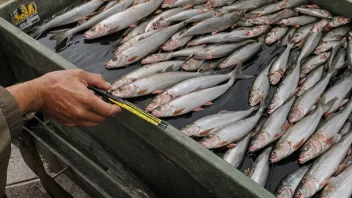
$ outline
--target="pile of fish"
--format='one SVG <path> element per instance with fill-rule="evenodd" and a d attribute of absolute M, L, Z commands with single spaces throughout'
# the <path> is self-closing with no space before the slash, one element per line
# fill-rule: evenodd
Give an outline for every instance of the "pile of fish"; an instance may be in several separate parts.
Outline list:
<path fill-rule="evenodd" d="M 310 197 L 322 190 L 321 197 L 350 197 L 352 193 L 352 131 L 351 127 L 352 97 L 352 32 L 349 25 L 350 19 L 340 16 L 333 16 L 330 12 L 315 5 L 309 5 L 307 0 L 157 0 L 125 0 L 115 1 L 91 0 L 53 19 L 41 26 L 35 28 L 32 35 L 36 38 L 49 29 L 77 22 L 78 26 L 71 29 L 59 30 L 51 37 L 59 44 L 83 31 L 85 40 L 97 39 L 123 30 L 123 35 L 111 60 L 105 64 L 106 69 L 121 68 L 137 63 L 143 64 L 113 83 L 111 93 L 122 98 L 134 98 L 147 95 L 156 94 L 146 106 L 147 111 L 158 117 L 172 117 L 187 114 L 193 111 L 200 111 L 231 89 L 238 79 L 254 78 L 242 73 L 242 65 L 259 54 L 265 45 L 275 45 L 278 49 L 274 58 L 270 60 L 256 77 L 250 89 L 248 104 L 251 108 L 241 111 L 224 111 L 200 119 L 184 127 L 181 131 L 188 136 L 200 138 L 199 143 L 208 149 L 227 148 L 221 157 L 236 168 L 240 167 L 247 153 L 255 153 L 259 154 L 251 166 L 245 171 L 246 175 L 262 186 L 266 185 L 272 165 L 296 153 L 301 167 L 285 177 L 277 188 L 277 197 Z M 274 88 L 274 94 L 269 93 Z"/>

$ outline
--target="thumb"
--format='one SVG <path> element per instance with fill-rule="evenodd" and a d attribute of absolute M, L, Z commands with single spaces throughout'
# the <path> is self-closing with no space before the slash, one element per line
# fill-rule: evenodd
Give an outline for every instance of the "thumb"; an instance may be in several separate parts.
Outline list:
<path fill-rule="evenodd" d="M 111 87 L 111 85 L 107 82 L 106 82 L 101 74 L 96 74 L 85 72 L 84 72 L 82 76 L 81 76 L 85 82 L 89 85 L 98 87 L 105 90 L 109 90 Z"/>

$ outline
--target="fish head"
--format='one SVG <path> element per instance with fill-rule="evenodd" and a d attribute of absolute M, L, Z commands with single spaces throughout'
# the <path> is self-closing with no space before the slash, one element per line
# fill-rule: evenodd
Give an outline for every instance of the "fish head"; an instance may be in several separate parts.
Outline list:
<path fill-rule="evenodd" d="M 324 43 L 320 44 L 314 51 L 315 54 L 320 54 L 318 53 L 324 52 L 328 50 L 328 45 L 325 41 Z"/>
<path fill-rule="evenodd" d="M 267 44 L 271 44 L 275 42 L 278 38 L 278 35 L 275 33 L 271 33 L 270 35 L 269 33 L 265 40 L 266 45 Z"/>
<path fill-rule="evenodd" d="M 250 93 L 249 101 L 249 105 L 252 107 L 256 105 L 260 102 L 261 102 L 263 95 L 262 97 L 262 93 L 257 90 L 252 90 Z"/>
<path fill-rule="evenodd" d="M 200 61 L 192 58 L 186 61 L 186 62 L 182 64 L 182 68 L 187 71 L 195 70 L 199 68 L 200 64 L 199 66 Z"/>
<path fill-rule="evenodd" d="M 113 90 L 113 95 L 123 98 L 125 98 L 131 96 L 137 95 L 138 89 L 138 87 L 134 85 L 130 84 L 128 85 L 127 85 L 120 87 L 114 91 Z"/>
<path fill-rule="evenodd" d="M 108 68 L 114 68 L 128 65 L 129 61 L 128 62 L 128 57 L 121 54 L 115 54 L 115 56 L 109 61 L 105 64 L 105 67 Z"/>
<path fill-rule="evenodd" d="M 297 32 L 299 33 L 296 33 L 292 36 L 291 41 L 291 42 L 296 43 L 297 43 L 301 40 L 303 36 L 302 32 Z"/>
<path fill-rule="evenodd" d="M 301 86 L 300 88 L 299 86 L 299 89 L 296 95 L 299 96 L 301 95 L 307 90 L 305 86 Z"/>
<path fill-rule="evenodd" d="M 194 124 L 189 124 L 191 125 L 188 125 L 181 129 L 181 133 L 182 132 L 188 136 L 192 136 L 200 132 L 201 128 L 198 126 Z"/>
<path fill-rule="evenodd" d="M 200 144 L 206 148 L 216 148 L 220 147 L 220 140 L 219 136 L 215 135 L 217 134 L 212 134 L 214 135 L 211 135 L 199 141 Z"/>
<path fill-rule="evenodd" d="M 333 17 L 332 16 L 332 15 L 329 11 L 325 10 L 322 11 L 325 16 L 329 18 Z"/>
<path fill-rule="evenodd" d="M 264 144 L 266 144 L 268 142 L 269 134 L 265 131 L 259 131 L 252 139 L 250 144 L 249 151 L 253 152 L 258 150 L 262 148 Z"/>
<path fill-rule="evenodd" d="M 180 40 L 174 40 L 167 42 L 164 44 L 163 43 L 162 49 L 166 51 L 171 51 L 177 48 L 182 44 Z"/>
<path fill-rule="evenodd" d="M 309 178 L 305 180 L 304 181 L 304 177 L 303 180 L 301 182 L 294 195 L 295 198 L 307 198 L 312 196 L 316 192 L 318 188 L 317 186 L 319 186 L 317 180 L 313 178 Z"/>
<path fill-rule="evenodd" d="M 305 163 L 311 159 L 312 159 L 320 153 L 322 149 L 322 145 L 321 145 L 320 141 L 317 140 L 315 136 L 312 136 L 312 137 L 307 143 L 303 145 L 302 150 L 301 148 L 298 160 L 301 164 Z"/>
<path fill-rule="evenodd" d="M 132 79 L 127 78 L 123 77 L 119 80 L 117 82 L 116 80 L 113 84 L 112 82 L 111 89 L 111 90 L 115 90 L 124 85 L 128 84 L 132 82 Z"/>
<path fill-rule="evenodd" d="M 165 60 L 167 59 L 165 58 L 169 55 L 166 53 L 158 53 L 160 54 L 155 54 L 147 57 L 142 60 L 141 63 L 144 64 L 149 64 L 162 61 Z"/>
<path fill-rule="evenodd" d="M 270 159 L 271 163 L 275 163 L 279 161 L 285 157 L 289 154 L 291 150 L 291 146 L 289 142 L 284 142 L 282 143 L 278 143 L 273 150 L 271 154 Z"/>
<path fill-rule="evenodd" d="M 110 29 L 110 27 L 109 26 L 105 24 L 100 24 L 100 23 L 94 26 L 84 33 L 84 35 L 83 35 L 85 39 L 92 39 L 100 37 L 108 33 Z"/>
<path fill-rule="evenodd" d="M 270 114 L 272 114 L 276 109 L 282 105 L 282 103 L 277 94 L 276 93 L 273 97 L 271 104 L 268 106 L 267 112 Z"/>
<path fill-rule="evenodd" d="M 274 71 L 274 72 L 269 73 L 269 80 L 271 85 L 275 85 L 280 81 L 283 76 L 283 72 L 278 71 Z"/>
<path fill-rule="evenodd" d="M 314 32 L 321 32 L 324 28 L 324 27 L 331 21 L 327 19 L 323 19 L 321 20 L 314 25 L 311 31 Z"/>
<path fill-rule="evenodd" d="M 154 23 L 153 22 L 152 30 L 155 30 L 163 28 L 169 25 L 171 23 L 165 20 L 160 20 L 158 21 Z"/>
<path fill-rule="evenodd" d="M 176 109 L 171 106 L 167 104 L 160 106 L 155 109 L 152 111 L 152 115 L 156 116 L 157 117 L 163 117 L 172 116 L 174 111 L 176 111 L 174 110 Z"/>
<path fill-rule="evenodd" d="M 158 95 L 147 104 L 146 110 L 150 112 L 157 108 L 158 107 L 164 104 L 165 104 L 171 100 L 173 98 L 168 94 L 160 94 Z"/>
<path fill-rule="evenodd" d="M 289 115 L 289 119 L 288 119 L 290 123 L 294 123 L 298 121 L 302 118 L 303 118 L 304 114 L 304 110 L 300 107 L 294 107 L 291 111 L 291 113 Z"/>
<path fill-rule="evenodd" d="M 346 17 L 341 16 L 337 16 L 339 17 L 336 17 L 336 23 L 335 21 L 336 25 L 338 25 L 348 23 L 350 22 L 350 19 Z"/>
<path fill-rule="evenodd" d="M 279 198 L 285 198 L 292 197 L 294 192 L 292 190 L 291 186 L 287 185 L 283 185 L 285 186 L 281 186 L 276 193 L 276 197 Z"/>

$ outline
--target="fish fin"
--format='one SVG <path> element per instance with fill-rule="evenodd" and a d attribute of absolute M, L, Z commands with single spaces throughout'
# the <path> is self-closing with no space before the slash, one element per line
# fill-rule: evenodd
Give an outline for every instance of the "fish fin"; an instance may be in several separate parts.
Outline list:
<path fill-rule="evenodd" d="M 237 145 L 233 143 L 232 144 L 228 144 L 226 147 L 229 149 L 232 149 L 236 147 Z"/>
<path fill-rule="evenodd" d="M 111 29 L 107 32 L 109 34 L 117 32 L 119 30 L 120 26 L 117 26 Z"/>
<path fill-rule="evenodd" d="M 307 80 L 307 77 L 305 77 L 301 79 L 298 84 L 301 85 Z"/>
<path fill-rule="evenodd" d="M 196 111 L 195 112 L 204 110 L 204 108 L 199 107 L 195 109 L 192 111 Z"/>
<path fill-rule="evenodd" d="M 135 28 L 139 25 L 135 24 L 132 24 L 128 27 Z"/>
<path fill-rule="evenodd" d="M 319 185 L 320 188 L 324 188 L 328 183 L 328 179 L 327 181 L 326 179 L 322 181 Z"/>
<path fill-rule="evenodd" d="M 308 111 L 306 115 L 308 115 L 316 109 L 316 105 L 313 105 L 309 111 Z"/>
<path fill-rule="evenodd" d="M 200 136 L 205 136 L 209 134 L 214 128 L 212 128 L 207 130 L 206 130 L 199 133 Z"/>
<path fill-rule="evenodd" d="M 35 39 L 38 39 L 44 32 L 46 30 L 43 30 L 42 26 L 37 26 L 33 28 L 33 33 L 32 33 L 29 35 Z"/>
<path fill-rule="evenodd" d="M 335 97 L 329 101 L 324 105 L 322 106 L 324 113 L 326 112 L 331 108 L 338 98 L 337 96 Z M 325 99 L 324 100 L 325 102 Z"/>
<path fill-rule="evenodd" d="M 173 71 L 174 64 L 171 65 L 164 71 L 167 72 Z"/>
<path fill-rule="evenodd" d="M 244 173 L 247 177 L 250 171 L 250 168 L 246 168 L 248 169 L 244 170 Z"/>
<path fill-rule="evenodd" d="M 173 114 L 173 115 L 177 115 L 181 113 L 185 108 L 180 108 L 182 109 L 176 110 Z"/>
<path fill-rule="evenodd" d="M 298 43 L 294 46 L 294 48 L 298 47 L 296 48 L 302 48 L 303 44 L 303 41 L 302 41 Z"/>
<path fill-rule="evenodd" d="M 160 94 L 164 91 L 162 90 L 156 90 L 151 93 L 153 94 Z"/>
<path fill-rule="evenodd" d="M 138 57 L 139 56 L 135 56 L 133 57 L 128 59 L 128 62 L 132 62 L 136 60 Z"/>
<path fill-rule="evenodd" d="M 300 148 L 304 143 L 305 142 L 304 137 L 303 139 L 298 142 L 298 143 L 293 146 L 293 149 L 296 150 Z"/>
<path fill-rule="evenodd" d="M 253 78 L 253 75 L 247 75 L 242 73 L 242 62 L 244 61 L 240 61 L 238 65 L 236 66 L 235 70 L 236 70 L 235 74 L 237 78 L 242 79 L 246 79 Z"/>
<path fill-rule="evenodd" d="M 343 107 L 349 100 L 350 99 L 345 99 L 340 103 L 339 108 Z"/>
<path fill-rule="evenodd" d="M 281 128 L 284 132 L 285 131 L 294 124 L 290 123 L 286 120 L 284 124 Z"/>
<path fill-rule="evenodd" d="M 341 140 L 341 135 L 340 134 L 336 134 L 336 135 L 330 138 L 325 141 L 327 145 L 331 146 L 337 142 Z"/>
<path fill-rule="evenodd" d="M 156 15 L 161 13 L 163 11 L 160 9 L 157 10 L 153 13 Z"/>
<path fill-rule="evenodd" d="M 289 97 L 293 96 L 294 95 L 298 92 L 299 88 L 296 88 L 295 90 L 290 93 Z"/>
<path fill-rule="evenodd" d="M 213 104 L 213 102 L 209 102 L 211 101 L 208 102 L 203 105 L 205 106 L 209 106 Z"/>
<path fill-rule="evenodd" d="M 139 95 L 144 94 L 148 89 L 144 90 L 142 90 L 137 93 Z"/>
<path fill-rule="evenodd" d="M 193 5 L 187 5 L 182 8 L 186 9 L 192 9 L 193 7 Z"/>
<path fill-rule="evenodd" d="M 344 162 L 340 164 L 337 170 L 334 174 L 334 176 L 336 176 L 340 174 L 347 166 L 348 165 Z"/>
<path fill-rule="evenodd" d="M 59 45 L 61 43 L 67 38 L 69 39 L 70 36 L 73 36 L 71 35 L 70 34 L 67 30 L 69 29 L 64 29 L 66 30 L 59 31 L 49 38 L 49 40 L 56 40 L 56 45 Z"/>

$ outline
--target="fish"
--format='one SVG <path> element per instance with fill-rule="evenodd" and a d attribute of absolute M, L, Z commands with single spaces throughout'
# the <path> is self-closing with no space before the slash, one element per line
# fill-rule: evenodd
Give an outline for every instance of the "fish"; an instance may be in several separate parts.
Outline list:
<path fill-rule="evenodd" d="M 220 128 L 230 123 L 244 119 L 255 111 L 256 111 L 260 108 L 257 106 L 241 111 L 228 111 L 224 110 L 219 112 L 219 113 L 207 116 L 197 120 L 193 123 L 186 126 L 181 129 L 181 133 L 182 132 L 188 136 L 203 137 L 209 135 L 214 130 L 218 128 Z"/>
<path fill-rule="evenodd" d="M 350 71 L 348 71 L 345 76 L 328 89 L 325 93 L 323 93 L 321 98 L 323 98 L 327 100 L 329 100 L 335 97 L 339 98 L 338 99 L 331 108 L 331 109 L 328 110 L 324 116 L 326 117 L 330 115 L 337 110 L 342 106 L 348 102 L 348 99 L 345 99 L 345 98 L 352 89 L 352 72 Z"/>
<path fill-rule="evenodd" d="M 209 73 L 205 73 L 187 72 L 173 71 L 175 72 L 168 72 L 156 74 L 139 79 L 129 84 L 120 87 L 111 93 L 114 95 L 123 98 L 132 98 L 146 95 L 151 94 L 157 94 L 162 93 L 163 90 L 168 88 L 175 84 L 190 78 L 203 75 L 209 75 Z"/>
<path fill-rule="evenodd" d="M 320 54 L 311 56 L 306 59 L 303 63 L 301 67 L 301 72 L 300 77 L 303 78 L 308 74 L 314 69 L 323 64 L 326 63 L 330 56 L 331 52 L 325 52 Z"/>
<path fill-rule="evenodd" d="M 306 77 L 302 78 L 300 82 L 298 83 L 302 85 L 299 88 L 297 93 L 295 94 L 298 96 L 300 96 L 312 87 L 318 82 L 320 81 L 323 75 L 324 70 L 324 66 L 320 66 L 318 67 L 309 73 Z"/>
<path fill-rule="evenodd" d="M 235 24 L 234 27 L 250 27 L 254 26 L 253 22 L 252 24 L 249 19 L 242 18 L 242 19 Z"/>
<path fill-rule="evenodd" d="M 119 3 L 119 0 L 115 0 L 117 1 L 109 1 L 104 7 L 101 11 L 103 11 L 103 12 L 111 8 L 115 5 Z"/>
<path fill-rule="evenodd" d="M 333 146 L 316 160 L 314 162 L 311 168 L 307 172 L 304 176 L 296 190 L 294 196 L 296 198 L 310 197 L 320 190 L 324 188 L 327 184 L 330 177 L 334 174 L 345 157 L 346 156 L 352 142 L 352 133 L 350 133 L 341 138 L 341 140 Z"/>
<path fill-rule="evenodd" d="M 36 39 L 43 33 L 48 30 L 52 28 L 69 24 L 76 22 L 87 16 L 91 14 L 101 6 L 105 1 L 106 0 L 91 0 L 78 6 L 69 11 L 54 18 L 47 23 L 43 24 L 44 25 L 34 27 L 33 32 L 31 36 Z"/>
<path fill-rule="evenodd" d="M 234 11 L 230 13 L 218 12 L 211 18 L 205 20 L 193 26 L 186 32 L 182 35 L 181 34 L 181 38 L 183 37 L 195 35 L 200 35 L 204 34 L 209 33 L 215 34 L 230 27 L 241 19 L 244 13 L 244 11 L 240 10 L 242 11 Z"/>
<path fill-rule="evenodd" d="M 332 14 L 328 11 L 323 9 L 311 7 L 303 6 L 298 7 L 294 8 L 296 11 L 301 13 L 304 14 L 316 17 L 322 18 L 326 18 L 330 19 L 332 18 Z"/>
<path fill-rule="evenodd" d="M 176 49 L 180 48 L 186 45 L 192 38 L 192 36 L 184 37 L 185 38 L 180 38 L 180 37 L 183 33 L 187 31 L 187 29 L 185 28 L 183 28 L 174 35 L 168 41 L 161 46 L 162 50 L 167 51 L 172 51 Z"/>
<path fill-rule="evenodd" d="M 335 69 L 331 69 L 325 77 L 320 81 L 308 90 L 302 95 L 297 98 L 290 112 L 289 117 L 289 121 L 290 123 L 294 123 L 300 120 L 306 115 L 307 115 L 315 103 L 317 102 L 329 83 L 331 77 L 336 70 Z"/>
<path fill-rule="evenodd" d="M 270 25 L 262 25 L 260 26 L 256 26 L 251 28 L 243 34 L 241 34 L 239 33 L 243 31 L 233 31 L 224 36 L 221 42 L 226 42 L 224 43 L 231 42 L 237 42 L 252 38 L 256 37 L 265 33 L 269 31 L 270 29 Z"/>
<path fill-rule="evenodd" d="M 203 63 L 199 69 L 198 71 L 203 71 L 212 70 L 218 67 L 220 64 L 221 63 L 225 60 L 226 57 L 223 58 L 215 59 L 213 59 L 209 60 Z"/>
<path fill-rule="evenodd" d="M 310 32 L 315 24 L 316 23 L 311 23 L 313 24 L 308 24 L 301 27 L 296 31 L 292 37 L 291 42 L 294 43 L 298 43 L 302 41 Z"/>
<path fill-rule="evenodd" d="M 276 193 L 277 198 L 289 198 L 293 197 L 295 190 L 305 174 L 309 169 L 310 167 L 310 165 L 306 166 L 304 166 L 296 170 L 289 174 L 284 178 L 281 181 L 278 186 L 275 195 Z"/>
<path fill-rule="evenodd" d="M 298 90 L 298 86 L 300 69 L 297 65 L 292 65 L 290 69 L 287 73 L 283 80 L 275 91 L 269 106 L 268 107 L 268 113 L 271 114 L 278 108 L 290 97 L 294 95 L 295 95 Z"/>
<path fill-rule="evenodd" d="M 168 4 L 170 5 L 164 4 L 162 4 L 161 8 L 168 8 L 166 7 L 173 8 L 183 6 L 185 6 L 185 8 L 190 8 L 194 6 L 192 5 L 195 5 L 202 4 L 207 2 L 207 0 L 177 0 L 172 4 Z"/>
<path fill-rule="evenodd" d="M 222 9 L 227 11 L 240 10 L 250 10 L 261 6 L 267 4 L 274 2 L 276 0 L 240 0 L 235 2 L 230 5 L 222 7 Z"/>
<path fill-rule="evenodd" d="M 331 21 L 324 27 L 324 31 L 328 31 L 332 29 L 333 28 L 341 26 L 347 24 L 351 21 L 349 18 L 341 16 L 334 16 L 336 17 L 332 17 Z"/>
<path fill-rule="evenodd" d="M 349 29 L 349 27 L 345 25 L 346 26 L 341 26 L 333 29 L 327 32 L 322 39 L 323 43 L 325 40 L 325 42 L 330 41 L 335 41 L 340 40 L 348 33 Z"/>
<path fill-rule="evenodd" d="M 205 44 L 210 44 L 223 43 L 224 37 L 228 35 L 230 33 L 218 33 L 214 35 L 212 35 L 202 36 L 196 39 L 194 39 L 187 43 L 187 46 L 195 46 Z M 245 40 L 244 38 L 243 40 Z"/>
<path fill-rule="evenodd" d="M 238 168 L 243 162 L 244 158 L 245 158 L 248 145 L 251 138 L 251 134 L 248 134 L 236 143 L 236 147 L 227 150 L 222 157 L 225 161 L 229 163 L 236 168 Z"/>
<path fill-rule="evenodd" d="M 278 25 L 295 26 L 300 26 L 309 24 L 315 22 L 319 20 L 317 17 L 314 17 L 306 15 L 301 15 L 303 16 L 299 16 L 283 19 L 278 23 Z"/>
<path fill-rule="evenodd" d="M 83 24 L 71 29 L 66 29 L 59 31 L 49 38 L 51 40 L 56 40 L 56 45 L 57 45 L 63 42 L 66 38 L 70 38 L 75 34 L 83 30 L 88 29 L 93 26 L 105 19 L 111 16 L 128 8 L 133 2 L 133 0 L 123 0 L 113 6 L 109 9 L 103 12 L 96 15 Z"/>
<path fill-rule="evenodd" d="M 268 75 L 270 84 L 273 85 L 275 85 L 281 80 L 285 73 L 288 67 L 288 61 L 290 56 L 291 50 L 292 49 L 294 45 L 293 43 L 289 43 L 286 48 L 284 52 L 280 55 L 275 60 L 271 66 Z"/>
<path fill-rule="evenodd" d="M 333 66 L 338 69 L 342 68 L 347 65 L 346 57 L 347 55 L 345 48 L 341 47 L 337 52 L 331 64 L 331 65 L 335 65 Z"/>
<path fill-rule="evenodd" d="M 251 131 L 250 133 L 252 137 L 258 133 L 258 132 L 261 128 L 267 119 L 266 117 L 261 117 L 257 124 L 255 126 Z"/>
<path fill-rule="evenodd" d="M 297 12 L 291 9 L 283 9 L 282 11 L 272 14 L 259 17 L 255 17 L 250 19 L 250 22 L 254 24 L 261 25 L 267 24 L 266 25 L 272 24 L 276 24 L 280 22 L 283 19 L 289 18 L 297 15 Z"/>
<path fill-rule="evenodd" d="M 195 47 L 186 48 L 178 51 L 166 53 L 151 54 L 153 55 L 148 56 L 141 61 L 142 64 L 149 64 L 164 61 L 170 60 L 171 58 L 180 57 L 188 57 L 194 53 L 204 48 L 201 46 L 193 46 Z"/>
<path fill-rule="evenodd" d="M 190 58 L 184 62 L 182 66 L 183 70 L 188 71 L 195 71 L 199 69 L 203 64 L 206 60 L 204 59 L 199 59 L 201 60 L 198 59 Z"/>
<path fill-rule="evenodd" d="M 335 177 L 330 178 L 327 185 L 324 189 L 321 196 L 323 198 L 335 198 L 348 197 L 352 195 L 352 187 L 351 189 L 352 183 L 352 166 L 350 166 L 337 176 Z"/>
<path fill-rule="evenodd" d="M 349 68 L 352 68 L 352 34 L 350 31 L 349 33 L 347 47 L 347 59 Z"/>
<path fill-rule="evenodd" d="M 297 99 L 293 96 L 290 98 L 281 106 L 273 113 L 268 117 L 262 126 L 258 131 L 253 137 L 250 144 L 249 151 L 252 152 L 258 151 L 266 146 L 280 138 L 285 132 L 290 125 L 289 124 L 287 120 L 287 116 L 292 105 L 295 99 Z"/>
<path fill-rule="evenodd" d="M 209 45 L 203 49 L 199 51 L 198 51 L 191 55 L 193 59 L 208 59 L 221 58 L 226 56 L 233 52 L 235 50 L 249 43 L 254 42 L 254 40 L 246 40 L 241 42 L 228 44 L 217 44 Z"/>
<path fill-rule="evenodd" d="M 163 44 L 173 35 L 180 29 L 185 26 L 185 22 L 180 22 L 182 23 L 176 24 L 174 25 L 158 31 L 148 37 L 141 40 L 140 40 L 127 49 L 118 54 L 114 54 L 116 55 L 108 62 L 104 65 L 108 68 L 122 67 L 138 61 L 142 59 L 152 52 L 158 48 Z M 140 50 L 140 49 L 144 49 L 145 50 Z"/>
<path fill-rule="evenodd" d="M 308 3 L 308 1 L 306 0 L 284 0 L 274 3 L 265 5 L 252 10 L 247 14 L 246 13 L 246 17 L 251 17 L 262 16 L 274 13 L 287 8 L 291 8 Z"/>
<path fill-rule="evenodd" d="M 92 27 L 84 33 L 84 39 L 89 40 L 101 37 L 117 32 L 126 28 L 142 19 L 146 17 L 153 12 L 158 8 L 162 1 L 163 0 L 149 0 L 144 3 L 138 4 L 127 9 L 123 11 L 113 15 L 105 19 Z"/>
<path fill-rule="evenodd" d="M 159 26 L 157 27 L 153 25 L 156 23 L 156 22 L 165 18 L 167 18 L 184 10 L 183 8 L 172 8 L 174 9 L 169 9 L 162 12 L 156 16 L 152 19 L 150 20 L 145 29 L 145 33 L 146 32 L 153 30 L 162 28 L 166 26 Z"/>
<path fill-rule="evenodd" d="M 216 8 L 216 7 L 220 7 L 231 4 L 232 3 L 237 0 L 209 0 L 206 5 L 207 9 Z"/>
<path fill-rule="evenodd" d="M 185 21 L 187 23 L 193 23 L 200 22 L 207 19 L 211 18 L 216 12 L 213 10 L 206 10 L 204 13 L 196 15 L 190 18 Z"/>
<path fill-rule="evenodd" d="M 260 185 L 260 186 L 265 187 L 266 184 L 269 177 L 270 170 L 270 166 L 269 159 L 270 153 L 272 149 L 272 146 L 269 146 L 259 155 L 255 161 L 251 166 L 251 167 L 245 170 L 244 173 L 247 176 Z"/>
<path fill-rule="evenodd" d="M 342 128 L 339 133 L 340 135 L 344 135 L 348 133 L 351 127 L 352 123 L 351 121 L 347 121 Z"/>
<path fill-rule="evenodd" d="M 202 14 L 206 12 L 207 11 L 206 9 L 198 8 L 197 9 L 193 9 L 187 10 L 182 11 L 174 15 L 164 19 L 166 21 L 171 23 L 172 22 L 178 22 L 187 20 L 191 18 L 200 14 Z"/>
<path fill-rule="evenodd" d="M 264 42 L 262 41 L 258 41 L 256 42 L 252 42 L 236 50 L 230 55 L 219 65 L 219 69 L 231 68 L 232 67 L 237 65 L 241 62 L 243 62 L 258 54 L 261 49 L 263 48 Z"/>
<path fill-rule="evenodd" d="M 339 166 L 338 170 L 334 173 L 334 176 L 336 176 L 340 174 L 342 172 L 348 167 L 351 166 L 352 162 L 352 154 L 351 156 L 352 151 L 352 147 L 351 147 L 346 157 Z"/>
<path fill-rule="evenodd" d="M 332 41 L 328 41 L 322 42 L 318 45 L 314 51 L 314 54 L 319 54 L 327 51 L 340 45 L 345 42 L 344 38 L 343 40 Z"/>
<path fill-rule="evenodd" d="M 145 29 L 147 25 L 150 21 L 150 19 L 149 19 L 142 21 L 137 27 L 133 28 L 131 28 L 132 30 L 127 32 L 127 29 L 126 32 L 125 31 L 123 35 L 125 35 L 121 41 L 120 42 L 120 43 L 124 43 L 128 41 L 129 40 L 134 37 L 142 34 L 145 33 Z"/>
<path fill-rule="evenodd" d="M 133 37 L 127 41 L 121 44 L 118 48 L 114 53 L 116 55 L 120 54 L 123 50 L 124 51 L 132 46 L 139 41 L 143 39 L 148 37 L 157 32 L 156 30 L 152 31 L 151 31 L 143 33 L 134 37 Z"/>
<path fill-rule="evenodd" d="M 275 63 L 276 58 L 274 57 L 270 62 L 258 75 L 251 86 L 250 91 L 249 101 L 249 105 L 252 107 L 256 105 L 261 101 L 266 99 L 269 93 L 270 87 L 270 83 L 268 78 L 269 70 L 273 63 L 274 61 Z"/>
<path fill-rule="evenodd" d="M 291 42 L 291 38 L 293 38 L 294 33 L 295 35 L 296 29 L 297 28 L 290 28 L 287 32 L 283 37 L 281 40 L 280 45 L 281 47 L 286 46 Z"/>
<path fill-rule="evenodd" d="M 278 141 L 275 145 L 270 157 L 271 163 L 276 163 L 287 157 L 300 148 L 314 132 L 318 126 L 319 123 L 324 113 L 331 107 L 333 103 L 336 99 L 330 101 L 325 104 L 319 103 L 316 109 L 312 113 L 308 115 L 298 122 L 291 127 L 288 128 L 285 133 Z"/>
<path fill-rule="evenodd" d="M 230 123 L 224 126 L 213 131 L 209 136 L 202 139 L 198 142 L 206 148 L 210 149 L 223 147 L 232 148 L 236 146 L 233 142 L 235 142 L 241 139 L 248 134 L 251 134 L 252 129 L 254 128 L 260 119 L 265 108 L 265 102 L 261 102 L 261 105 L 259 109 L 256 113 L 256 114 L 250 117 Z"/>
<path fill-rule="evenodd" d="M 173 71 L 178 71 L 181 67 L 184 61 L 180 61 L 174 60 L 176 61 L 169 61 L 152 64 L 143 66 L 125 75 L 118 80 L 111 84 L 111 90 L 115 90 L 122 86 L 127 85 L 139 79 L 158 73 Z"/>
<path fill-rule="evenodd" d="M 313 135 L 309 138 L 300 151 L 298 161 L 302 164 L 319 156 L 323 153 L 327 151 L 330 147 L 341 139 L 341 135 L 338 134 L 347 120 L 352 111 L 352 102 L 350 102 L 343 110 L 333 115 L 324 121 L 318 128 Z"/>
<path fill-rule="evenodd" d="M 273 44 L 275 42 L 279 40 L 284 36 L 285 36 L 286 32 L 288 31 L 288 27 L 278 27 L 280 26 L 273 28 L 267 35 L 265 39 L 265 43 L 268 45 Z"/>
<path fill-rule="evenodd" d="M 199 111 L 203 110 L 202 106 L 208 106 L 212 105 L 212 101 L 216 99 L 226 93 L 234 84 L 236 80 L 237 76 L 242 76 L 242 66 L 240 63 L 235 69 L 234 75 L 230 78 L 226 84 L 221 85 L 205 89 L 203 89 L 184 95 L 174 99 L 169 102 L 158 107 L 152 111 L 152 115 L 159 117 L 169 117 L 181 115 L 188 113 L 192 111 Z"/>

